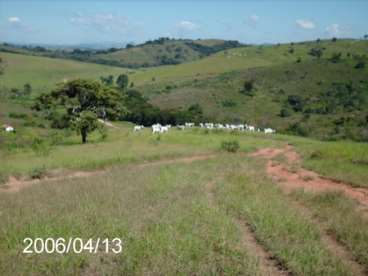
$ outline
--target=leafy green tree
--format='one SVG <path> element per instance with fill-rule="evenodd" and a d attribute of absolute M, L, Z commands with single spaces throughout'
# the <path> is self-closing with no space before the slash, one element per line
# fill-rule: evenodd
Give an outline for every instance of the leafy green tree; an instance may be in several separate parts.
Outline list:
<path fill-rule="evenodd" d="M 333 53 L 330 59 L 330 60 L 332 63 L 336 63 L 340 62 L 342 54 L 341 52 L 339 53 Z"/>
<path fill-rule="evenodd" d="M 26 83 L 23 88 L 24 95 L 30 95 L 32 91 L 32 88 L 30 84 L 28 83 Z"/>
<path fill-rule="evenodd" d="M 252 80 L 246 80 L 243 85 L 243 90 L 241 92 L 246 95 L 251 96 L 255 95 L 254 94 L 254 81 Z"/>
<path fill-rule="evenodd" d="M 98 128 L 100 124 L 97 119 L 98 119 L 97 115 L 93 112 L 88 110 L 85 110 L 80 113 L 78 117 L 75 118 L 72 123 L 72 128 L 76 130 L 77 132 L 81 134 L 82 139 L 82 143 L 86 143 L 87 141 L 87 137 L 88 133 L 92 132 Z"/>
<path fill-rule="evenodd" d="M 37 98 L 33 107 L 35 109 L 43 112 L 46 118 L 52 121 L 52 126 L 63 128 L 69 127 L 77 130 L 81 136 L 83 143 L 86 143 L 88 134 L 98 128 L 98 118 L 114 120 L 119 118 L 127 112 L 123 100 L 121 93 L 110 87 L 104 85 L 97 81 L 79 79 L 60 84 L 50 93 L 44 93 Z"/>
<path fill-rule="evenodd" d="M 103 77 L 100 77 L 101 82 L 106 85 L 111 86 L 113 85 L 114 81 L 114 76 L 112 75 L 110 75 L 106 77 L 101 76 Z"/>
<path fill-rule="evenodd" d="M 0 75 L 3 74 L 5 65 L 3 60 L 0 56 Z"/>
<path fill-rule="evenodd" d="M 322 57 L 323 53 L 323 49 L 319 48 L 313 48 L 307 53 L 310 55 L 318 58 L 319 60 Z"/>
<path fill-rule="evenodd" d="M 128 87 L 129 79 L 127 75 L 125 74 L 120 74 L 117 79 L 116 82 L 117 86 L 124 91 L 126 91 L 127 87 Z"/>

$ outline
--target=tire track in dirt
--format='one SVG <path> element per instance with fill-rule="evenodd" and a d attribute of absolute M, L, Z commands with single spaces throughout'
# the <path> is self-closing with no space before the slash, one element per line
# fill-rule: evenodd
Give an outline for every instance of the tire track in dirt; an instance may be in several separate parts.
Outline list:
<path fill-rule="evenodd" d="M 356 200 L 362 205 L 360 210 L 364 210 L 368 204 L 367 191 L 363 188 L 354 188 L 344 183 L 331 180 L 320 176 L 316 173 L 302 168 L 299 168 L 292 172 L 288 168 L 281 164 L 275 164 L 271 159 L 281 154 L 286 157 L 287 165 L 296 164 L 300 166 L 301 160 L 299 156 L 289 144 L 283 149 L 264 148 L 251 155 L 257 157 L 262 157 L 268 159 L 266 166 L 266 170 L 267 174 L 277 181 L 283 191 L 287 194 L 298 188 L 303 188 L 306 190 L 314 192 L 322 192 L 334 190 L 344 192 L 345 195 Z M 299 210 L 308 220 L 316 226 L 320 233 L 321 240 L 329 251 L 343 261 L 347 266 L 351 268 L 354 275 L 367 275 L 368 271 L 365 267 L 358 263 L 350 251 L 331 234 L 322 223 L 316 218 L 310 210 L 299 201 L 293 201 L 294 208 Z"/>
<path fill-rule="evenodd" d="M 258 242 L 256 237 L 253 231 L 248 223 L 243 220 L 239 218 L 235 218 L 234 222 L 238 228 L 241 234 L 241 243 L 247 250 L 247 252 L 251 252 L 257 257 L 259 264 L 261 275 L 273 276 L 274 275 L 279 276 L 292 275 L 285 270 L 284 270 L 281 264 L 274 258 L 272 254 L 268 251 Z M 211 181 L 206 184 L 205 188 L 210 206 L 213 208 L 215 207 L 214 190 L 215 181 Z"/>
<path fill-rule="evenodd" d="M 79 178 L 85 178 L 97 176 L 105 174 L 110 170 L 106 170 L 88 171 L 80 171 L 66 172 L 62 175 L 60 175 L 60 172 L 54 171 L 49 172 L 49 174 L 57 174 L 54 176 L 46 176 L 39 179 L 19 179 L 11 175 L 8 180 L 5 184 L 0 186 L 0 193 L 15 193 L 19 191 L 32 185 L 48 181 L 52 182 L 61 180 Z M 155 161 L 140 163 L 142 164 L 127 165 L 127 167 L 138 168 L 144 168 L 150 166 L 164 165 L 168 165 L 178 163 L 191 163 L 195 161 L 207 160 L 214 158 L 219 155 L 215 154 L 204 154 L 200 155 L 196 155 L 171 159 L 164 159 Z"/>
<path fill-rule="evenodd" d="M 336 239 L 320 221 L 316 218 L 314 216 L 310 210 L 299 201 L 294 201 L 293 203 L 295 208 L 301 212 L 312 224 L 316 226 L 320 234 L 321 241 L 325 245 L 327 249 L 340 259 L 348 267 L 352 269 L 353 275 L 360 276 L 368 275 L 368 271 L 364 266 L 357 262 L 355 258 L 351 252 L 342 244 L 338 241 Z"/>

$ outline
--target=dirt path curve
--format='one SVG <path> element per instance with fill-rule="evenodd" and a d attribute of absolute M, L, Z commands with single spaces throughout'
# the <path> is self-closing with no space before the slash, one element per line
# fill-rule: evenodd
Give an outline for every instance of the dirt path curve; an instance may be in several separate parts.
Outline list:
<path fill-rule="evenodd" d="M 80 178 L 84 178 L 96 176 L 104 174 L 108 172 L 108 170 L 98 170 L 96 171 L 78 171 L 68 172 L 61 175 L 58 172 L 56 176 L 46 176 L 40 179 L 19 179 L 13 176 L 10 176 L 8 181 L 4 185 L 0 186 L 0 193 L 14 193 L 19 191 L 34 184 L 46 181 L 56 181 L 65 179 Z M 166 165 L 178 163 L 191 163 L 195 161 L 206 160 L 214 158 L 219 155 L 215 154 L 203 154 L 201 155 L 196 155 L 192 156 L 175 158 L 171 159 L 166 159 L 148 162 L 140 163 L 142 164 L 126 165 L 133 168 L 142 168 L 150 166 L 159 165 Z"/>
<path fill-rule="evenodd" d="M 301 159 L 292 146 L 288 145 L 283 149 L 267 148 L 262 149 L 252 154 L 252 156 L 265 158 L 268 160 L 266 166 L 266 171 L 268 175 L 277 180 L 283 190 L 289 192 L 299 188 L 303 188 L 308 191 L 316 192 L 331 191 L 338 191 L 343 192 L 346 196 L 355 200 L 365 207 L 364 209 L 368 207 L 368 189 L 364 188 L 355 188 L 345 183 L 333 180 L 323 177 L 312 171 L 302 168 L 301 167 Z M 272 159 L 280 155 L 286 158 L 286 164 L 281 164 L 273 161 Z"/>
<path fill-rule="evenodd" d="M 250 226 L 243 220 L 237 217 L 234 221 L 238 228 L 241 234 L 241 245 L 245 247 L 247 251 L 253 253 L 257 257 L 259 264 L 261 275 L 274 276 L 282 276 L 289 275 L 288 271 L 283 270 L 281 265 L 277 261 L 270 252 L 265 249 L 257 240 L 255 235 Z M 214 191 L 213 193 L 215 182 L 213 181 L 206 184 L 205 188 L 210 206 L 213 208 L 215 207 Z"/>
<path fill-rule="evenodd" d="M 277 180 L 284 192 L 288 193 L 299 188 L 314 192 L 320 192 L 334 190 L 340 191 L 344 193 L 349 197 L 357 200 L 360 204 L 368 206 L 368 190 L 361 188 L 354 188 L 344 183 L 335 181 L 319 176 L 317 173 L 301 168 L 301 159 L 292 146 L 288 145 L 284 149 L 265 148 L 255 152 L 252 156 L 265 158 L 268 160 L 266 166 L 266 171 L 268 175 Z M 349 250 L 348 250 L 332 236 L 320 221 L 314 217 L 310 210 L 300 202 L 294 201 L 293 207 L 298 210 L 312 223 L 317 227 L 320 233 L 321 239 L 324 244 L 333 254 L 341 259 L 345 264 L 351 268 L 354 275 L 366 275 L 365 268 L 357 262 Z M 286 164 L 276 164 L 271 160 L 281 154 L 286 160 Z M 291 165 L 296 167 L 292 170 L 287 167 Z"/>

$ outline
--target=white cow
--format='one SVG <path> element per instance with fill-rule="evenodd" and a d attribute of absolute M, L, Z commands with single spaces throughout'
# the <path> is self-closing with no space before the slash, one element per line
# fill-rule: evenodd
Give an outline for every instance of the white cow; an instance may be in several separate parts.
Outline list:
<path fill-rule="evenodd" d="M 270 128 L 265 128 L 264 131 L 265 134 L 271 134 L 276 132 L 274 129 Z"/>
<path fill-rule="evenodd" d="M 137 125 L 135 126 L 134 127 L 134 132 L 140 131 L 144 129 L 144 126 L 142 125 Z"/>
<path fill-rule="evenodd" d="M 152 131 L 153 135 L 155 133 L 161 133 L 161 125 L 159 124 L 156 124 L 152 125 Z"/>
<path fill-rule="evenodd" d="M 5 124 L 6 125 L 3 125 L 4 130 L 7 132 L 15 132 L 15 128 L 13 126 Z"/>

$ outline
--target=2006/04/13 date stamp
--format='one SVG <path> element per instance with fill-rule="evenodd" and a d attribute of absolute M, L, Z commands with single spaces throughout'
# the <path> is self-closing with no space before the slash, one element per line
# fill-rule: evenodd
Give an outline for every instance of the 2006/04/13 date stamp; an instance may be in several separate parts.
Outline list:
<path fill-rule="evenodd" d="M 23 253 L 26 254 L 44 254 L 42 253 L 55 254 L 53 253 L 61 254 L 74 253 L 79 254 L 84 252 L 89 253 L 112 253 L 117 254 L 121 253 L 123 248 L 122 244 L 122 240 L 119 238 L 107 239 L 109 238 L 101 239 L 101 238 L 82 240 L 84 239 L 76 237 L 76 238 L 71 237 L 66 239 L 62 238 L 45 238 L 47 239 L 39 238 L 25 238 L 23 241 L 24 246 Z"/>

